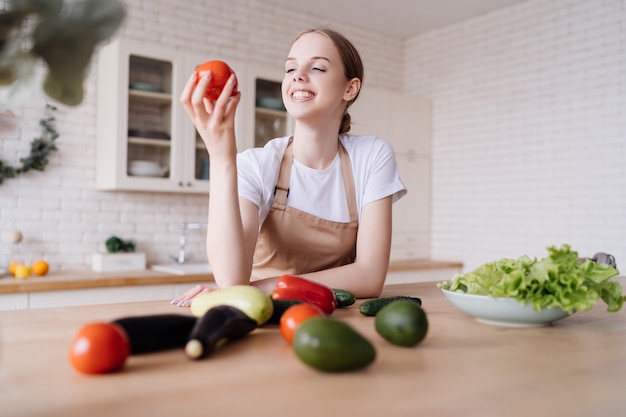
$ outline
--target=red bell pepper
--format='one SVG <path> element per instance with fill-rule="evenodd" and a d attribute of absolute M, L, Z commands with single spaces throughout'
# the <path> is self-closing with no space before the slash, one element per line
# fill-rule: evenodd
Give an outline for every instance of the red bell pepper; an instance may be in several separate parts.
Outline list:
<path fill-rule="evenodd" d="M 324 313 L 331 315 L 337 306 L 337 299 L 332 289 L 323 284 L 317 282 L 293 275 L 282 275 L 277 279 L 276 288 L 273 292 L 271 298 L 275 300 L 297 300 L 316 305 L 321 308 Z"/>

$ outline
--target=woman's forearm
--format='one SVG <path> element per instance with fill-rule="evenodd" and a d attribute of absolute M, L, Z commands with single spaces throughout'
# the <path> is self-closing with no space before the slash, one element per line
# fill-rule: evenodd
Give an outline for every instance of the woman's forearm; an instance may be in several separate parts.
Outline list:
<path fill-rule="evenodd" d="M 252 259 L 247 247 L 242 220 L 237 189 L 237 175 L 236 160 L 232 160 L 212 162 L 210 168 L 210 189 L 207 234 L 206 244 L 208 260 L 212 267 L 216 284 L 220 287 L 225 287 L 242 284 L 248 284 L 252 265 Z"/>

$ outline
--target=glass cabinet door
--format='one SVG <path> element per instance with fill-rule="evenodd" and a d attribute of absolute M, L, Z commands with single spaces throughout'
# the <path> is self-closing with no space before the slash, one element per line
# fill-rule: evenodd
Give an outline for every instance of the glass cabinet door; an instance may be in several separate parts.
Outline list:
<path fill-rule="evenodd" d="M 127 173 L 128 177 L 142 177 L 169 178 L 173 155 L 172 148 L 172 62 L 131 55 L 129 59 L 128 112 Z"/>
<path fill-rule="evenodd" d="M 203 141 L 197 131 L 196 132 L 194 151 L 194 179 L 199 180 L 209 180 L 209 169 L 210 167 L 209 156 Z"/>
<path fill-rule="evenodd" d="M 254 133 L 254 147 L 262 147 L 271 139 L 287 135 L 287 113 L 282 99 L 281 88 L 281 83 L 279 82 L 262 78 L 255 78 L 255 82 Z"/>

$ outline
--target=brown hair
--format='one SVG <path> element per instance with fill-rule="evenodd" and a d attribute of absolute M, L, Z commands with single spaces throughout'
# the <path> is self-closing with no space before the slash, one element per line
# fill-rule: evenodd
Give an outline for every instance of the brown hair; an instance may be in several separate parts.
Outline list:
<path fill-rule="evenodd" d="M 293 41 L 294 42 L 298 40 L 302 35 L 310 33 L 319 33 L 328 37 L 335 45 L 340 55 L 344 68 L 344 73 L 347 80 L 358 78 L 363 84 L 364 74 L 364 67 L 359 52 L 351 42 L 344 36 L 335 30 L 325 27 L 318 27 L 301 32 Z M 357 98 L 361 90 L 357 94 L 347 105 L 343 115 L 339 131 L 341 135 L 349 132 L 351 124 L 351 117 L 347 110 L 350 106 Z"/>

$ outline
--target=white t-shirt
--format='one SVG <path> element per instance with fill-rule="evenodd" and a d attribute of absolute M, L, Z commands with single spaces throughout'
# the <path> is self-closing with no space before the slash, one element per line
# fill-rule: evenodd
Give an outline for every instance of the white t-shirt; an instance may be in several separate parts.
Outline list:
<path fill-rule="evenodd" d="M 406 194 L 406 189 L 400 178 L 394 151 L 390 144 L 379 138 L 372 136 L 341 135 L 340 139 L 350 158 L 353 170 L 359 219 L 362 207 L 372 202 L 391 195 L 394 202 Z M 338 152 L 330 167 L 320 170 L 309 168 L 294 159 L 292 167 L 287 205 L 321 218 L 337 222 L 349 222 L 349 216 L 339 156 Z M 289 141 L 289 136 L 270 140 L 263 148 L 250 148 L 237 155 L 238 173 L 238 190 L 240 196 L 249 200 L 259 207 L 259 225 L 263 223 L 272 206 L 274 198 L 274 191 L 283 154 Z"/>

